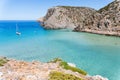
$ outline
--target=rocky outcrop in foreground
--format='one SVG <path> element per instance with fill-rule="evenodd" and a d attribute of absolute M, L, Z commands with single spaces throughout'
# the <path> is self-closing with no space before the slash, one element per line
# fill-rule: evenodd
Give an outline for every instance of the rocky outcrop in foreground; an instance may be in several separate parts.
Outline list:
<path fill-rule="evenodd" d="M 41 19 L 40 20 L 45 29 L 54 29 L 69 28 L 74 30 L 75 31 L 80 31 L 96 33 L 101 34 L 111 35 L 120 36 L 120 0 L 116 0 L 106 6 L 99 10 L 96 10 L 91 8 L 85 7 L 80 7 L 64 6 L 60 6 L 54 7 L 49 9 L 46 15 L 46 16 Z"/>
<path fill-rule="evenodd" d="M 0 68 L 0 80 L 109 80 L 106 78 L 104 78 L 98 75 L 94 76 L 88 76 L 86 72 L 82 70 L 67 64 L 67 63 L 58 58 L 51 61 L 47 63 L 43 63 L 35 61 L 33 62 L 18 61 L 16 60 L 8 60 L 5 58 L 0 58 L 0 63 L 4 61 L 8 61 L 4 63 L 2 63 L 2 66 Z"/>

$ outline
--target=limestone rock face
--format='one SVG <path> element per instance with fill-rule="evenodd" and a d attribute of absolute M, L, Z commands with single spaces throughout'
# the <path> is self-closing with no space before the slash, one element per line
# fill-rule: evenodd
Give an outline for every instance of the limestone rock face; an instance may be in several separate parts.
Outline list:
<path fill-rule="evenodd" d="M 69 27 L 70 28 L 74 28 L 75 26 L 72 22 L 72 21 L 66 13 L 68 12 L 67 9 L 66 9 L 62 7 L 56 7 L 49 9 L 47 14 L 44 18 L 43 23 L 44 28 L 49 29 L 54 29 L 65 28 Z"/>
<path fill-rule="evenodd" d="M 96 12 L 99 12 L 92 15 L 93 16 L 88 17 L 86 21 L 85 22 L 85 26 L 84 24 L 83 28 L 80 28 L 80 26 L 76 27 L 75 30 L 76 31 L 82 31 L 95 33 L 102 34 L 111 35 L 120 36 L 120 0 L 117 0 L 109 4 Z M 86 25 L 87 22 L 88 25 Z"/>
<path fill-rule="evenodd" d="M 60 6 L 54 7 L 48 10 L 47 14 L 46 15 L 43 19 L 42 25 L 43 25 L 45 29 L 54 29 L 69 28 L 75 31 L 82 31 L 95 33 L 102 34 L 115 35 L 120 36 L 120 0 L 116 0 L 114 1 L 101 9 L 97 11 L 97 10 L 91 8 L 85 7 L 78 7 L 64 6 Z"/>
<path fill-rule="evenodd" d="M 100 22 L 102 24 L 99 24 L 103 27 L 109 28 L 109 30 L 115 31 L 119 31 L 120 29 L 120 0 L 117 0 L 109 4 L 103 8 L 98 11 L 102 14 L 103 17 Z"/>
<path fill-rule="evenodd" d="M 63 6 L 56 6 L 58 7 L 54 7 L 50 9 L 49 9 L 47 14 L 44 18 L 43 23 L 44 28 L 49 29 L 53 29 L 66 28 L 70 28 L 75 29 L 73 28 L 79 27 L 79 29 L 81 29 L 93 27 L 94 22 L 98 21 L 101 16 L 102 15 L 95 10 L 91 8 L 83 7 L 79 7 Z"/>
<path fill-rule="evenodd" d="M 78 7 L 64 6 L 59 6 L 49 9 L 47 14 L 44 18 L 43 23 L 44 28 L 51 29 L 67 28 L 69 28 L 73 29 L 79 26 L 82 27 L 85 25 L 86 20 L 90 21 L 87 19 L 90 17 L 91 17 L 92 14 L 95 14 L 98 15 L 99 17 L 99 13 L 97 14 L 95 13 L 97 13 L 97 11 L 91 8 L 83 7 Z"/>

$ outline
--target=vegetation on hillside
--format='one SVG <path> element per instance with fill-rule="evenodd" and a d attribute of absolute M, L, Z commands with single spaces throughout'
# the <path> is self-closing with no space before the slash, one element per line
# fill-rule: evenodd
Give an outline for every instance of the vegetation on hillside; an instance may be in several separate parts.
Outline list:
<path fill-rule="evenodd" d="M 0 66 L 4 66 L 3 65 L 8 62 L 8 59 L 4 58 L 0 58 Z"/>
<path fill-rule="evenodd" d="M 49 80 L 84 80 L 82 79 L 70 74 L 66 74 L 61 72 L 54 71 L 52 72 L 51 72 L 49 76 L 50 76 Z"/>
<path fill-rule="evenodd" d="M 55 62 L 59 62 L 60 66 L 65 69 L 68 70 L 72 70 L 70 71 L 81 73 L 79 74 L 87 75 L 87 71 L 86 73 L 85 71 L 75 67 L 73 67 L 69 65 L 67 65 L 69 64 L 61 59 L 57 58 L 55 58 L 55 59 L 50 62 L 52 62 L 57 63 Z"/>
<path fill-rule="evenodd" d="M 98 12 L 101 12 L 105 10 L 108 11 L 109 8 L 111 4 L 115 3 L 113 2 L 104 7 L 99 10 Z"/>

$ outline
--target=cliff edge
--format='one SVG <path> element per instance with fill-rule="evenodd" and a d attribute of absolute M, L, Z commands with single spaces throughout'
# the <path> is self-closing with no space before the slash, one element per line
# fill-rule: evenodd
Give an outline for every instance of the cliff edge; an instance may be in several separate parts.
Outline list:
<path fill-rule="evenodd" d="M 86 72 L 80 69 L 68 64 L 68 63 L 58 58 L 55 59 L 49 62 L 45 63 L 40 62 L 36 61 L 32 62 L 19 61 L 10 59 L 8 61 L 8 59 L 4 57 L 0 57 L 0 80 L 108 80 L 107 78 L 103 78 L 103 77 L 99 75 L 93 76 L 88 76 Z"/>

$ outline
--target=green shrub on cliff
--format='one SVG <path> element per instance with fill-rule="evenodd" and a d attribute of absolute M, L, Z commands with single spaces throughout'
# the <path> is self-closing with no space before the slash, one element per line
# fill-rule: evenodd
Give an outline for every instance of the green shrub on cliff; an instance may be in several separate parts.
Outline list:
<path fill-rule="evenodd" d="M 57 58 L 55 58 L 55 59 L 50 62 L 52 62 L 57 63 L 55 62 L 59 62 L 61 67 L 62 67 L 67 70 L 72 70 L 70 71 L 81 73 L 79 74 L 87 75 L 87 71 L 86 73 L 85 71 L 75 67 L 73 67 L 69 65 L 67 65 L 69 64 L 61 59 Z"/>
<path fill-rule="evenodd" d="M 9 61 L 5 58 L 2 58 L 1 56 L 0 61 L 0 66 L 2 66 Z"/>
<path fill-rule="evenodd" d="M 62 62 L 62 59 L 58 58 L 56 58 L 50 61 L 50 62 L 54 63 L 58 62 Z"/>
<path fill-rule="evenodd" d="M 84 71 L 78 68 L 74 67 L 68 65 L 67 62 L 62 61 L 60 64 L 60 67 L 61 65 L 64 69 L 74 71 L 72 72 L 77 72 L 84 75 L 88 74 Z"/>
<path fill-rule="evenodd" d="M 70 74 L 66 74 L 61 72 L 54 71 L 52 72 L 51 72 L 49 76 L 50 76 L 49 80 L 84 80 L 82 79 Z"/>

